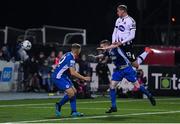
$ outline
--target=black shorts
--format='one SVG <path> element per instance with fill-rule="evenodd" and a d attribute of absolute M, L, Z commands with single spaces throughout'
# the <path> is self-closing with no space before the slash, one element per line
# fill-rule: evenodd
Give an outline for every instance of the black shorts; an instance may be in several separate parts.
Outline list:
<path fill-rule="evenodd" d="M 136 57 L 135 57 L 133 45 L 131 44 L 128 45 L 128 44 L 124 45 L 123 47 L 123 44 L 120 48 L 124 51 L 125 54 L 126 52 L 126 57 L 128 58 L 130 62 L 132 62 L 136 61 Z"/>

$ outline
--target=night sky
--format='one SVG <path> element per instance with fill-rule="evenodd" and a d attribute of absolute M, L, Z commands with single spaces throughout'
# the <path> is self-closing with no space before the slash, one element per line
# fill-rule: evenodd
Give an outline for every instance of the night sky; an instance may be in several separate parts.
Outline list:
<path fill-rule="evenodd" d="M 4 28 L 6 25 L 18 28 L 27 29 L 27 28 L 42 27 L 42 25 L 47 25 L 62 26 L 78 28 L 83 28 L 87 29 L 87 35 L 88 43 L 95 43 L 100 40 L 105 39 L 111 39 L 111 36 L 116 18 L 117 18 L 116 13 L 116 8 L 118 4 L 126 4 L 128 7 L 129 16 L 130 14 L 136 21 L 138 27 L 139 23 L 139 10 L 137 7 L 137 0 L 22 0 L 0 0 L 0 28 Z M 168 24 L 168 10 L 167 12 L 168 4 L 168 0 L 145 0 L 145 5 L 143 9 L 143 25 L 149 25 Z M 173 0 L 172 7 L 173 5 L 172 11 L 172 15 L 176 17 L 176 24 L 179 24 L 179 20 L 180 18 L 178 14 L 180 3 L 178 0 Z M 147 18 L 150 17 L 150 19 Z"/>

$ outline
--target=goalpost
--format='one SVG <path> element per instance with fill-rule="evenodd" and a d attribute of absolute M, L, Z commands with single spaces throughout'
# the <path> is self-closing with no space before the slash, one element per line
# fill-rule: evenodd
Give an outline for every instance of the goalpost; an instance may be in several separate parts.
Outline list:
<path fill-rule="evenodd" d="M 52 26 L 46 25 L 41 28 L 29 28 L 25 30 L 19 29 L 12 27 L 7 26 L 3 29 L 0 29 L 0 40 L 4 42 L 0 42 L 6 44 L 8 43 L 12 44 L 16 43 L 18 39 L 25 40 L 27 39 L 28 40 L 34 44 L 42 44 L 44 45 L 49 44 L 53 44 L 62 45 L 62 46 L 71 44 L 75 42 L 84 45 L 86 45 L 86 29 L 74 28 L 64 27 Z"/>
<path fill-rule="evenodd" d="M 71 39 L 74 38 L 79 41 L 80 44 L 85 45 L 86 45 L 86 31 L 85 29 L 75 28 L 62 27 L 52 26 L 45 25 L 44 27 L 45 37 L 45 42 L 48 43 L 56 41 L 59 44 L 63 45 L 67 45 L 71 43 Z M 55 37 L 50 37 L 53 36 Z"/>
<path fill-rule="evenodd" d="M 41 28 L 31 28 L 26 30 L 25 33 L 24 39 L 26 39 L 31 37 L 35 37 L 34 38 L 30 38 L 34 41 L 34 43 L 42 43 L 43 45 L 48 44 L 68 45 L 74 42 L 77 42 L 83 45 L 86 45 L 86 31 L 85 29 L 73 28 L 65 27 L 61 27 L 45 25 Z"/>

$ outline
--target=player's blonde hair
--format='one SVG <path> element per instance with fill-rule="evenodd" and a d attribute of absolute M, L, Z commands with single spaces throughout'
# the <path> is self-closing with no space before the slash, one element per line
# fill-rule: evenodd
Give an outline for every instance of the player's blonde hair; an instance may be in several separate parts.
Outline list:
<path fill-rule="evenodd" d="M 75 44 L 72 44 L 71 49 L 81 49 L 81 45 L 77 43 L 73 43 Z"/>
<path fill-rule="evenodd" d="M 127 6 L 125 5 L 118 5 L 117 9 L 123 10 L 127 12 Z"/>

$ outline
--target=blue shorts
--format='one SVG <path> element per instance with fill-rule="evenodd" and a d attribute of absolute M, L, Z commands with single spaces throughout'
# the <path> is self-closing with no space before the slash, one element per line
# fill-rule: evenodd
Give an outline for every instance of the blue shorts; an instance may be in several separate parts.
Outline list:
<path fill-rule="evenodd" d="M 122 81 L 123 78 L 125 78 L 130 82 L 135 83 L 137 81 L 137 77 L 136 70 L 135 72 L 131 66 L 129 66 L 123 69 L 115 70 L 112 75 L 112 80 L 115 81 Z"/>
<path fill-rule="evenodd" d="M 69 78 L 65 77 L 61 77 L 60 79 L 54 78 L 52 78 L 53 83 L 54 83 L 59 90 L 63 90 L 64 91 L 74 86 L 73 85 L 73 84 Z"/>

